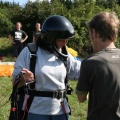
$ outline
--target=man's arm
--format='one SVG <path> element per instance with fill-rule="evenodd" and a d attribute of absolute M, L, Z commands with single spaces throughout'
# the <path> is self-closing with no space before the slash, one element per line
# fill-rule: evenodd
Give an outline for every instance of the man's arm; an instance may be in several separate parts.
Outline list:
<path fill-rule="evenodd" d="M 33 41 L 31 42 L 35 42 L 35 36 L 33 36 Z"/>

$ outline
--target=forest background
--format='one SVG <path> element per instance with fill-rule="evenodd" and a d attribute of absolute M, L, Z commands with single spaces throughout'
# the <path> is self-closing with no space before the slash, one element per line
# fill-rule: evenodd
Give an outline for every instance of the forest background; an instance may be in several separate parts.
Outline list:
<path fill-rule="evenodd" d="M 72 0 L 54 0 L 48 1 L 50 0 L 44 0 L 41 2 L 40 0 L 36 0 L 35 2 L 28 1 L 24 6 L 20 6 L 18 3 L 2 2 L 2 0 L 1 0 L 0 5 L 0 38 L 4 38 L 8 37 L 9 32 L 15 28 L 15 23 L 19 21 L 20 22 L 22 23 L 22 30 L 24 30 L 28 35 L 29 36 L 27 40 L 24 44 L 25 45 L 30 42 L 32 42 L 32 36 L 33 32 L 35 29 L 35 24 L 36 22 L 40 22 L 42 27 L 42 24 L 47 17 L 51 15 L 61 15 L 65 17 L 70 20 L 70 21 L 73 25 L 75 30 L 75 37 L 72 39 L 68 41 L 68 46 L 72 48 L 78 52 L 79 56 L 79 57 L 83 58 L 87 56 L 93 52 L 91 45 L 91 43 L 89 37 L 88 28 L 87 30 L 86 24 L 95 14 L 101 11 L 115 11 L 120 19 L 120 0 Z M 5 46 L 1 48 L 0 49 L 0 54 L 5 54 L 9 55 L 12 50 L 11 51 L 11 46 L 4 48 Z M 120 48 L 120 33 L 116 42 L 116 46 Z"/>

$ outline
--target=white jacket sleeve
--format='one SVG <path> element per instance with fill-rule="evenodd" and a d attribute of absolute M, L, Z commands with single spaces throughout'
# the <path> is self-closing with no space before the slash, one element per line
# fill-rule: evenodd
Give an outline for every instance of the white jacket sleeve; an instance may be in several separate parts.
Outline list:
<path fill-rule="evenodd" d="M 67 63 L 68 74 L 67 72 L 68 79 L 73 80 L 78 80 L 80 73 L 81 61 L 77 60 L 70 54 L 68 54 L 68 65 Z"/>
<path fill-rule="evenodd" d="M 24 68 L 29 69 L 30 57 L 30 53 L 27 47 L 25 47 L 21 52 L 18 57 L 14 65 L 14 69 L 12 74 L 13 78 L 18 75 L 19 75 L 20 71 Z"/>

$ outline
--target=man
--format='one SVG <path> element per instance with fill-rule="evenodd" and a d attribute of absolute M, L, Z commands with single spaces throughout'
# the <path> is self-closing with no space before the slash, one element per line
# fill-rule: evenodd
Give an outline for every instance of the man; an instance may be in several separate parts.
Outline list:
<path fill-rule="evenodd" d="M 116 48 L 114 43 L 117 38 L 118 34 L 119 20 L 115 13 L 113 12 L 100 12 L 92 18 L 92 19 L 88 24 L 89 33 L 92 45 L 94 52 L 95 53 L 82 61 L 79 80 L 76 87 L 76 93 L 80 102 L 84 102 L 87 98 L 87 94 L 89 93 L 88 104 L 88 109 L 87 120 L 120 120 L 120 49 Z"/>
<path fill-rule="evenodd" d="M 8 37 L 9 37 L 10 40 L 13 45 L 14 53 L 14 60 L 15 62 L 19 54 L 23 48 L 23 42 L 25 42 L 25 41 L 28 37 L 28 36 L 22 29 L 21 31 L 22 24 L 19 22 L 17 22 L 16 25 L 16 29 L 11 32 Z"/>
<path fill-rule="evenodd" d="M 41 32 L 40 26 L 41 27 L 40 23 L 36 23 L 36 30 L 33 34 L 33 42 L 36 42 Z"/>

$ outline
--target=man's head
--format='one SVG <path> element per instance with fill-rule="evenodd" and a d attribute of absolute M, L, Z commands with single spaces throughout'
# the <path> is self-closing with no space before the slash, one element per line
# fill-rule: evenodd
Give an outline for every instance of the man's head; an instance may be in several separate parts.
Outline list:
<path fill-rule="evenodd" d="M 39 24 L 41 23 L 36 23 L 36 29 L 39 30 L 40 30 L 41 25 Z"/>
<path fill-rule="evenodd" d="M 103 41 L 109 40 L 114 42 L 116 39 L 118 35 L 118 28 L 120 23 L 118 17 L 117 17 L 115 12 L 101 12 L 97 14 L 92 18 L 92 20 L 88 22 L 88 25 L 89 31 L 92 35 L 93 29 L 97 34 L 98 32 L 99 36 L 102 40 Z"/>

